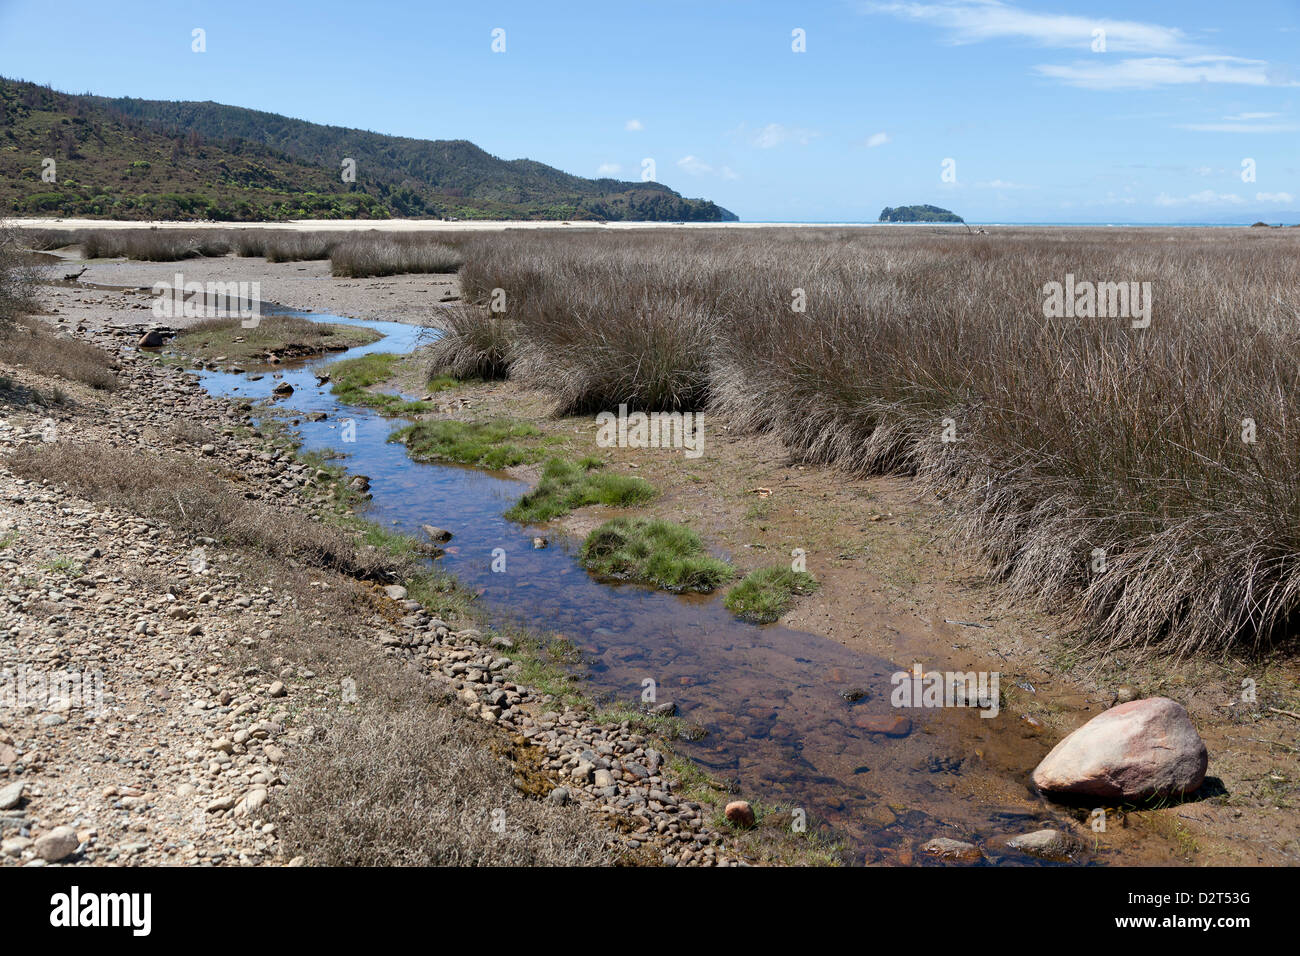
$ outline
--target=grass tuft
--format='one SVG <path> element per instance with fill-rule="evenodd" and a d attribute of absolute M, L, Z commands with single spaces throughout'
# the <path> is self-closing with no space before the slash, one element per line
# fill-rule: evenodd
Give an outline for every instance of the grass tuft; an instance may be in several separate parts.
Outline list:
<path fill-rule="evenodd" d="M 614 507 L 625 507 L 645 502 L 653 498 L 656 492 L 652 485 L 638 477 L 609 474 L 599 471 L 603 464 L 598 458 L 584 458 L 576 464 L 558 457 L 547 460 L 537 486 L 522 497 L 505 515 L 509 519 L 523 523 L 538 524 L 566 514 L 579 507 L 598 504 Z"/>
<path fill-rule="evenodd" d="M 586 568 L 599 576 L 650 584 L 658 588 L 675 592 L 710 592 L 731 578 L 735 573 L 729 564 L 707 555 L 697 533 L 682 525 L 660 519 L 616 518 L 603 524 L 588 535 L 581 550 L 581 560 Z"/>
<path fill-rule="evenodd" d="M 755 623 L 770 623 L 781 617 L 791 605 L 795 597 L 812 593 L 819 586 L 814 578 L 806 572 L 798 572 L 786 567 L 769 567 L 755 570 L 746 575 L 738 584 L 729 591 L 725 599 L 725 606 L 740 618 Z"/>
<path fill-rule="evenodd" d="M 544 450 L 533 443 L 518 443 L 522 439 L 535 439 L 542 433 L 532 424 L 504 419 L 476 422 L 439 419 L 420 421 L 395 432 L 389 440 L 404 443 L 411 458 L 417 461 L 448 461 L 496 470 L 539 461 Z"/>

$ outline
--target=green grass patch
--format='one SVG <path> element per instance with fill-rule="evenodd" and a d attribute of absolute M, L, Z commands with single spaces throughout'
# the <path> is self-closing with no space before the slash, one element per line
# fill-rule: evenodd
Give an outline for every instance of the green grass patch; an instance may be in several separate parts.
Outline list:
<path fill-rule="evenodd" d="M 541 436 L 539 429 L 528 423 L 506 419 L 470 422 L 441 419 L 421 421 L 395 432 L 389 440 L 404 443 L 411 458 L 417 461 L 451 461 L 495 470 L 538 461 L 545 451 L 538 444 L 520 440 L 535 439 Z"/>
<path fill-rule="evenodd" d="M 575 463 L 559 458 L 548 459 L 537 486 L 522 497 L 505 515 L 508 519 L 524 523 L 541 523 L 586 505 L 603 504 L 617 507 L 635 505 L 649 500 L 656 495 L 655 488 L 643 479 L 631 476 L 608 474 L 598 470 L 604 466 L 598 458 L 588 457 Z"/>
<path fill-rule="evenodd" d="M 466 384 L 470 384 L 470 382 L 447 375 L 439 375 L 430 379 L 427 384 L 427 391 L 431 394 L 459 387 Z"/>
<path fill-rule="evenodd" d="M 747 574 L 727 595 L 724 602 L 726 607 L 740 618 L 756 623 L 769 623 L 778 619 L 789 607 L 795 597 L 812 593 L 818 586 L 816 580 L 808 573 L 780 566 L 758 569 Z"/>
<path fill-rule="evenodd" d="M 390 353 L 373 353 L 333 363 L 328 368 L 332 383 L 331 392 L 342 402 L 349 405 L 375 408 L 385 415 L 400 416 L 421 414 L 432 410 L 433 406 L 426 402 L 407 399 L 399 395 L 368 391 L 370 387 L 386 381 L 393 377 L 396 363 L 403 357 Z"/>
<path fill-rule="evenodd" d="M 710 592 L 734 576 L 734 569 L 726 563 L 708 555 L 696 533 L 685 526 L 660 519 L 616 518 L 603 524 L 588 535 L 581 552 L 582 564 L 599 576 L 642 582 L 673 592 Z"/>

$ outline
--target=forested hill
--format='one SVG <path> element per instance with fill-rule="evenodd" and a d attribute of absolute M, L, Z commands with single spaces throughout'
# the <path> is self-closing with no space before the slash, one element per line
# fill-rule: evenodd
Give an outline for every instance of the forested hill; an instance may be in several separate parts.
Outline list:
<path fill-rule="evenodd" d="M 432 217 L 449 218 L 692 221 L 725 221 L 737 218 L 711 201 L 685 198 L 662 184 L 582 178 L 530 160 L 501 160 L 465 140 L 421 140 L 317 124 L 264 112 L 207 102 L 172 102 L 66 94 L 36 85 L 0 78 L 0 215 L 51 215 L 143 219 L 209 219 L 243 221 L 264 219 Z M 355 181 L 344 181 L 344 160 L 355 161 Z"/>

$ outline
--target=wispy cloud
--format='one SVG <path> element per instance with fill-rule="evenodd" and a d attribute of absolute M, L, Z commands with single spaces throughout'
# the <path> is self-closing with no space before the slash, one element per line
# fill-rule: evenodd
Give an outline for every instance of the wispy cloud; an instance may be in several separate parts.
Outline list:
<path fill-rule="evenodd" d="M 1043 46 L 1087 49 L 1091 47 L 1094 29 L 1105 30 L 1106 50 L 1115 52 L 1173 53 L 1191 50 L 1193 46 L 1181 29 L 1156 24 L 1067 14 L 1043 13 L 1021 9 L 998 0 L 941 0 L 937 2 L 867 2 L 862 6 L 865 10 L 932 25 L 946 31 L 949 43 L 965 44 L 997 39 L 1020 39 Z"/>
<path fill-rule="evenodd" d="M 1168 207 L 1194 204 L 1199 205 L 1236 205 L 1246 202 L 1242 197 L 1234 193 L 1217 193 L 1212 190 L 1206 190 L 1187 196 L 1177 197 L 1162 193 L 1155 198 L 1154 203 L 1159 206 L 1164 206 Z"/>
<path fill-rule="evenodd" d="M 595 172 L 598 177 L 608 177 L 617 175 L 622 172 L 622 166 L 617 163 L 601 163 Z"/>
<path fill-rule="evenodd" d="M 1263 202 L 1272 202 L 1288 204 L 1294 202 L 1295 198 L 1293 194 L 1285 192 L 1269 193 L 1260 192 L 1256 193 L 1255 200 Z"/>
<path fill-rule="evenodd" d="M 866 141 L 865 145 L 869 148 L 875 148 L 890 142 L 890 136 L 884 131 L 872 134 Z"/>
<path fill-rule="evenodd" d="M 739 179 L 738 175 L 728 166 L 715 167 L 693 155 L 688 154 L 677 161 L 676 165 L 686 173 L 697 176 L 717 175 L 724 179 L 730 180 Z"/>
<path fill-rule="evenodd" d="M 644 125 L 641 120 L 633 118 L 626 121 L 625 126 L 625 131 L 641 131 L 644 129 Z"/>
<path fill-rule="evenodd" d="M 1214 122 L 1182 124 L 1177 124 L 1177 128 L 1201 132 L 1262 134 L 1300 131 L 1300 125 L 1288 123 L 1235 122 L 1226 117 L 1224 121 Z"/>
<path fill-rule="evenodd" d="M 1265 61 L 1217 54 L 1193 40 L 1180 28 L 1154 23 L 1072 14 L 1029 11 L 999 0 L 932 0 L 928 2 L 885 2 L 869 0 L 861 5 L 862 10 L 928 25 L 944 31 L 946 41 L 952 44 L 968 44 L 998 40 L 1020 40 L 1040 47 L 1094 51 L 1092 58 L 1065 64 L 1044 64 L 1033 67 L 1038 74 L 1077 87 L 1098 90 L 1146 89 L 1169 85 L 1210 83 L 1261 86 L 1300 86 L 1288 69 L 1271 65 Z M 1104 39 L 1104 54 L 1092 45 Z"/>
<path fill-rule="evenodd" d="M 821 134 L 816 131 L 798 127 L 792 127 L 777 123 L 769 123 L 761 129 L 751 140 L 752 144 L 760 148 L 767 149 L 774 148 L 789 143 L 800 145 L 807 145 Z"/>
<path fill-rule="evenodd" d="M 1300 85 L 1280 78 L 1265 61 L 1218 55 L 1206 55 L 1191 57 L 1154 57 L 1122 59 L 1117 62 L 1107 60 L 1079 61 L 1066 65 L 1039 65 L 1033 68 L 1040 74 L 1078 87 L 1101 90 L 1144 89 L 1173 85 L 1210 83 L 1258 86 Z"/>

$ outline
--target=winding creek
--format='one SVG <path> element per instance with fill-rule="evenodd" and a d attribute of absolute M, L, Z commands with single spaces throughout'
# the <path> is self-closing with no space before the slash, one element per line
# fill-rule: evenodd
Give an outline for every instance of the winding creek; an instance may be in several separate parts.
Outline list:
<path fill-rule="evenodd" d="M 340 404 L 314 374 L 323 364 L 371 352 L 406 353 L 416 348 L 428 330 L 408 325 L 273 309 L 317 321 L 370 327 L 385 336 L 374 343 L 298 365 L 254 368 L 242 374 L 202 370 L 198 375 L 210 393 L 236 399 L 265 400 L 282 380 L 294 386 L 293 396 L 275 402 L 279 417 L 295 419 L 304 449 L 340 451 L 349 472 L 368 475 L 373 502 L 366 517 L 415 536 L 426 523 L 455 533 L 440 563 L 496 615 L 566 636 L 577 646 L 592 693 L 637 707 L 645 679 L 655 680 L 659 702 L 672 700 L 685 721 L 704 730 L 701 737 L 675 745 L 716 777 L 733 782 L 746 798 L 803 808 L 812 826 L 823 820 L 849 847 L 855 862 L 921 863 L 914 846 L 937 835 L 982 840 L 1060 824 L 1063 813 L 1030 792 L 1026 776 L 1043 749 L 1040 741 L 1027 742 L 1011 712 L 984 720 L 976 709 L 900 710 L 890 707 L 890 675 L 908 665 L 865 656 L 819 636 L 774 625 L 759 627 L 740 622 L 724 609 L 720 595 L 683 597 L 635 586 L 598 583 L 577 563 L 577 544 L 547 530 L 552 546 L 536 550 L 531 542 L 537 530 L 506 521 L 501 515 L 528 487 L 518 480 L 461 466 L 415 463 L 387 436 L 405 422 Z M 901 738 L 870 732 L 876 721 L 885 721 L 909 714 L 913 730 Z M 1043 864 L 1012 853 L 991 854 L 998 863 Z M 355 421 L 355 443 L 341 440 L 343 419 Z M 494 549 L 505 551 L 505 571 L 492 571 Z M 327 415 L 321 422 L 305 418 L 316 411 Z"/>

